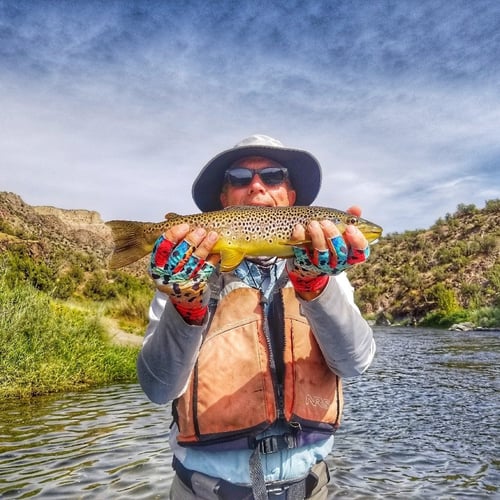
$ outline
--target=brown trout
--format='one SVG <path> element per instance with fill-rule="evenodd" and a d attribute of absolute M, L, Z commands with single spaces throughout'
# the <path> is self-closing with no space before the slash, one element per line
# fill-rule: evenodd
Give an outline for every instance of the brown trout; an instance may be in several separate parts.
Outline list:
<path fill-rule="evenodd" d="M 351 224 L 358 227 L 370 244 L 381 236 L 382 228 L 374 223 L 348 213 L 335 209 L 311 206 L 270 207 L 242 206 L 234 206 L 222 210 L 182 216 L 174 213 L 167 214 L 164 222 L 152 223 L 112 220 L 106 223 L 112 230 L 115 246 L 109 265 L 113 269 L 121 268 L 138 260 L 151 252 L 157 238 L 171 227 L 183 223 L 189 224 L 190 228 L 201 227 L 208 231 L 213 230 L 219 234 L 219 239 L 213 249 L 213 253 L 219 253 L 221 257 L 220 269 L 224 272 L 234 270 L 246 256 L 273 256 L 286 258 L 293 256 L 292 245 L 308 245 L 310 241 L 296 242 L 292 244 L 290 240 L 293 229 L 299 223 L 305 226 L 312 220 L 330 220 L 335 223 L 340 232 L 344 232 L 347 225 Z"/>

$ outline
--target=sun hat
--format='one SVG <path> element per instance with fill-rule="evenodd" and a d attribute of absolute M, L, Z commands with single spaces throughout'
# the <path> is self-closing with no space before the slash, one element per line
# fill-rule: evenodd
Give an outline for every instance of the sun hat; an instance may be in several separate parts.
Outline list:
<path fill-rule="evenodd" d="M 204 167 L 195 180 L 192 187 L 192 197 L 199 209 L 203 212 L 222 209 L 220 195 L 226 170 L 237 160 L 250 156 L 261 156 L 277 162 L 288 169 L 289 178 L 296 193 L 296 205 L 310 205 L 318 194 L 321 184 L 321 168 L 317 159 L 311 154 L 304 150 L 287 148 L 278 140 L 262 134 L 256 134 L 242 140 L 232 148 L 224 151 L 212 158 Z"/>

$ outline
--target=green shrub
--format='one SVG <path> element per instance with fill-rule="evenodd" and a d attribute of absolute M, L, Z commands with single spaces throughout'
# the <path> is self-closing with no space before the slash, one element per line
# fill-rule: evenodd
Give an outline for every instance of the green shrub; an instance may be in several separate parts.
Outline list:
<path fill-rule="evenodd" d="M 483 300 L 484 291 L 482 286 L 477 283 L 468 283 L 464 282 L 461 286 L 461 293 L 466 303 L 465 305 L 469 308 L 474 309 L 481 307 L 483 304 Z"/>
<path fill-rule="evenodd" d="M 494 200 L 490 200 L 486 201 L 484 211 L 487 213 L 491 213 L 500 212 L 500 199 L 492 199 Z"/>
<path fill-rule="evenodd" d="M 97 301 L 103 301 L 111 299 L 117 296 L 116 288 L 113 285 L 106 277 L 105 273 L 100 271 L 92 274 L 85 284 L 83 290 L 83 294 L 86 298 Z"/>
<path fill-rule="evenodd" d="M 136 277 L 121 271 L 116 271 L 111 274 L 111 280 L 115 288 L 116 296 L 130 296 L 135 294 L 150 293 L 153 289 L 150 278 L 149 277 L 139 278 Z"/>
<path fill-rule="evenodd" d="M 435 301 L 437 311 L 446 316 L 451 314 L 457 312 L 460 308 L 456 295 L 453 289 L 449 288 L 443 283 L 437 283 L 429 290 L 428 294 L 431 299 Z"/>
<path fill-rule="evenodd" d="M 486 235 L 478 241 L 479 248 L 479 252 L 488 255 L 495 251 L 499 244 L 499 239 L 500 239 L 498 235 Z"/>
<path fill-rule="evenodd" d="M 50 291 L 53 286 L 53 282 L 55 275 L 54 271 L 47 265 L 43 262 L 35 262 L 29 255 L 25 248 L 20 247 L 12 251 L 6 252 L 2 257 L 2 266 L 5 270 L 6 278 L 13 287 L 18 281 L 26 281 L 39 290 L 44 291 Z"/>
<path fill-rule="evenodd" d="M 495 291 L 500 294 L 500 263 L 495 263 L 485 274 L 485 275 L 490 284 Z"/>
<path fill-rule="evenodd" d="M 457 209 L 455 214 L 456 216 L 465 215 L 470 215 L 474 214 L 478 212 L 478 208 L 473 204 L 464 204 L 462 203 L 457 206 Z"/>
<path fill-rule="evenodd" d="M 476 325 L 482 327 L 488 328 L 495 327 L 500 325 L 500 307 L 485 307 L 477 309 L 471 312 L 470 317 L 471 321 Z"/>
<path fill-rule="evenodd" d="M 447 314 L 442 311 L 435 311 L 428 313 L 420 323 L 420 327 L 421 326 L 444 328 L 448 328 L 455 323 L 459 323 L 470 320 L 467 311 L 461 310 L 457 310 Z"/>
<path fill-rule="evenodd" d="M 409 289 L 418 289 L 420 286 L 422 281 L 421 274 L 415 266 L 410 265 L 406 265 L 401 268 L 401 273 L 399 281 L 402 285 Z"/>
<path fill-rule="evenodd" d="M 61 277 L 56 279 L 51 295 L 55 298 L 63 300 L 66 300 L 70 298 L 76 290 L 78 282 L 73 279 L 69 274 L 66 274 Z"/>

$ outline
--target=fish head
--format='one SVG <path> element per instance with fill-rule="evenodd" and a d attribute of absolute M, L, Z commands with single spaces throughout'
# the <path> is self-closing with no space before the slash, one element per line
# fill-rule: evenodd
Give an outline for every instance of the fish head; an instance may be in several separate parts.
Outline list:
<path fill-rule="evenodd" d="M 381 237 L 384 228 L 370 221 L 360 217 L 350 214 L 346 213 L 344 217 L 342 222 L 346 225 L 353 225 L 357 227 L 362 233 L 370 245 L 374 243 Z"/>

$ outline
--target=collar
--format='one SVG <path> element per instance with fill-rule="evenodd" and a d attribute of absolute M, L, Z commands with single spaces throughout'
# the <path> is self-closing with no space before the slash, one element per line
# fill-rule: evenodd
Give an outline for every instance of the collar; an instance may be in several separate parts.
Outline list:
<path fill-rule="evenodd" d="M 242 280 L 247 285 L 262 292 L 265 298 L 268 299 L 271 294 L 278 279 L 284 271 L 286 260 L 274 258 L 273 262 L 266 260 L 259 263 L 255 260 L 244 259 L 240 265 L 236 268 L 234 272 L 238 278 Z"/>

